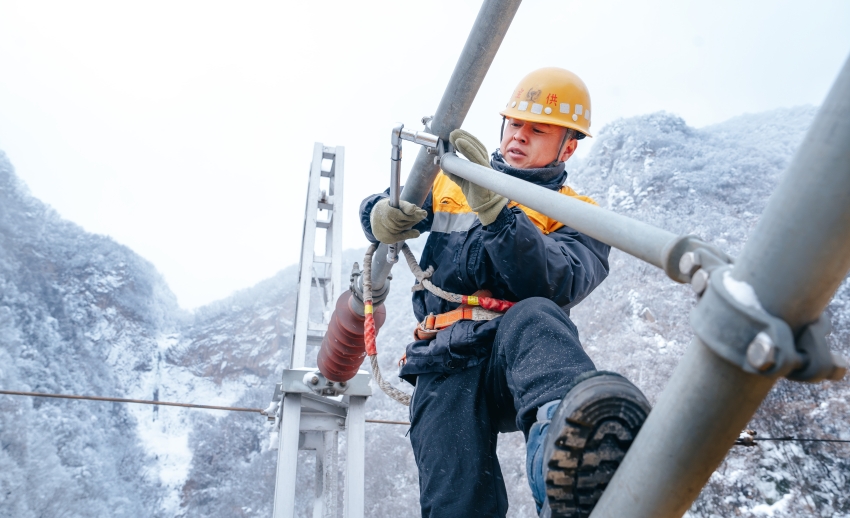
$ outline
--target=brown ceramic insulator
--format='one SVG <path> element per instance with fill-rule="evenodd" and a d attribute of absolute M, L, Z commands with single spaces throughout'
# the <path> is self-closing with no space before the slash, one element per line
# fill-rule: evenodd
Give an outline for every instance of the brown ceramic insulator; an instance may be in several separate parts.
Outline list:
<path fill-rule="evenodd" d="M 346 291 L 339 298 L 317 357 L 317 365 L 320 372 L 330 381 L 339 382 L 347 381 L 353 378 L 366 356 L 364 337 L 364 327 L 365 317 L 359 315 L 351 309 L 349 302 L 352 295 L 350 291 Z M 386 308 L 382 305 L 374 308 L 374 317 L 376 329 L 380 329 L 386 318 Z"/>

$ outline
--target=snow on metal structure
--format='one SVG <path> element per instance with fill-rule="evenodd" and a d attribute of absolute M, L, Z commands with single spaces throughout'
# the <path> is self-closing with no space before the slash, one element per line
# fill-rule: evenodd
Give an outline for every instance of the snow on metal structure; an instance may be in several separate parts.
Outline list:
<path fill-rule="evenodd" d="M 341 235 L 344 165 L 344 147 L 325 147 L 317 142 L 314 147 L 307 197 L 295 321 L 290 368 L 283 371 L 281 383 L 276 386 L 272 404 L 277 406 L 275 425 L 279 439 L 273 517 L 278 518 L 293 518 L 295 511 L 296 475 L 298 450 L 316 450 L 316 478 L 313 518 L 334 518 L 338 516 L 338 433 L 344 430 L 347 435 L 347 451 L 344 472 L 344 518 L 362 518 L 364 514 L 365 402 L 372 393 L 367 372 L 361 370 L 348 382 L 339 383 L 327 380 L 316 368 L 306 366 L 307 345 L 319 345 L 325 333 L 333 304 L 342 292 L 341 271 L 342 252 Z M 324 229 L 324 250 L 318 255 L 315 250 Z M 322 178 L 328 178 L 328 190 L 322 190 Z M 320 210 L 328 215 L 319 220 Z M 317 314 L 322 316 L 319 321 L 312 320 Z M 323 168 L 324 161 L 329 161 L 329 168 Z"/>

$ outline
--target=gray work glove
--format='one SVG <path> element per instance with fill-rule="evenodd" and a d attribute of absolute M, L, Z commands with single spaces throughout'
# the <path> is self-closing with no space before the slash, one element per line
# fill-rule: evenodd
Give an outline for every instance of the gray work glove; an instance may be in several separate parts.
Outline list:
<path fill-rule="evenodd" d="M 506 198 L 492 191 L 450 173 L 444 173 L 460 187 L 468 203 L 474 212 L 476 212 L 481 223 L 486 226 L 494 222 L 502 209 L 508 202 Z M 489 155 L 483 144 L 476 138 L 462 129 L 456 129 L 450 133 L 450 143 L 470 161 L 479 165 L 490 168 Z"/>
<path fill-rule="evenodd" d="M 379 241 L 385 244 L 393 244 L 418 237 L 420 232 L 411 228 L 427 217 L 427 212 L 411 203 L 400 200 L 400 208 L 391 207 L 388 198 L 384 198 L 375 204 L 371 211 L 370 218 L 372 233 Z"/>

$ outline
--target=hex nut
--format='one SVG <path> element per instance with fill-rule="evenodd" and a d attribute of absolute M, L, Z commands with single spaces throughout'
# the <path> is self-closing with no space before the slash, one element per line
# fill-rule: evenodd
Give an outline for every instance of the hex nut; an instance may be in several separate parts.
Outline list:
<path fill-rule="evenodd" d="M 691 285 L 695 293 L 700 296 L 704 293 L 708 285 L 709 275 L 707 271 L 703 269 L 699 269 L 692 275 L 691 280 Z"/>
<path fill-rule="evenodd" d="M 747 360 L 750 365 L 756 369 L 763 372 L 774 366 L 776 362 L 776 347 L 771 338 L 766 332 L 760 332 L 749 345 L 747 349 Z"/>
<path fill-rule="evenodd" d="M 312 383 L 310 384 L 316 385 L 319 383 L 319 379 L 317 376 L 313 376 L 310 381 Z"/>
<path fill-rule="evenodd" d="M 348 384 L 344 381 L 340 382 L 339 381 L 339 385 L 341 388 L 345 388 L 347 385 Z"/>
<path fill-rule="evenodd" d="M 679 268 L 681 273 L 690 277 L 699 269 L 701 265 L 697 253 L 690 251 L 682 255 L 679 262 Z"/>

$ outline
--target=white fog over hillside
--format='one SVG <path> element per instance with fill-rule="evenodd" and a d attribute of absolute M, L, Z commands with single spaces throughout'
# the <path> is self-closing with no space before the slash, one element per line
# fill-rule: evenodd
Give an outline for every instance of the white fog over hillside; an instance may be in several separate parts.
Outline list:
<path fill-rule="evenodd" d="M 87 233 L 32 196 L 0 151 L 0 389 L 109 396 L 265 408 L 288 355 L 294 312 L 297 265 L 285 268 L 275 276 L 192 313 L 182 310 L 154 265 L 108 237 Z M 276 452 L 269 450 L 269 424 L 259 415 L 110 403 L 0 396 L 0 517 L 270 517 Z M 721 124 L 695 129 L 673 114 L 659 113 L 615 121 L 581 144 L 593 147 L 583 160 L 568 163 L 569 184 L 607 208 L 681 234 L 695 233 L 735 255 L 740 251 L 817 110 L 810 106 L 740 116 Z M 654 403 L 691 338 L 687 317 L 696 300 L 689 287 L 671 283 L 662 272 L 613 250 L 611 276 L 572 312 L 586 349 L 599 368 L 619 371 L 633 380 Z M 765 442 L 754 448 L 734 447 L 689 512 L 692 518 L 743 516 L 786 517 L 850 517 L 850 446 L 843 444 Z M 763 435 L 850 439 L 849 382 L 810 385 L 780 381 L 749 425 Z M 369 424 L 367 430 L 366 516 L 418 516 L 418 480 L 405 427 Z M 409 297 L 412 275 L 397 266 L 387 307 L 389 316 L 377 339 L 383 371 L 403 390 L 411 389 L 391 376 L 414 326 Z M 521 434 L 502 435 L 499 448 L 513 517 L 532 516 L 534 508 L 525 479 L 525 451 Z M 834 351 L 850 356 L 850 282 L 846 278 L 828 309 L 834 330 L 828 341 Z M 301 453 L 299 472 L 298 516 L 312 516 L 312 454 Z M 379 392 L 367 402 L 368 418 L 406 420 L 407 410 Z M 363 249 L 345 253 L 344 274 L 362 257 Z"/>

